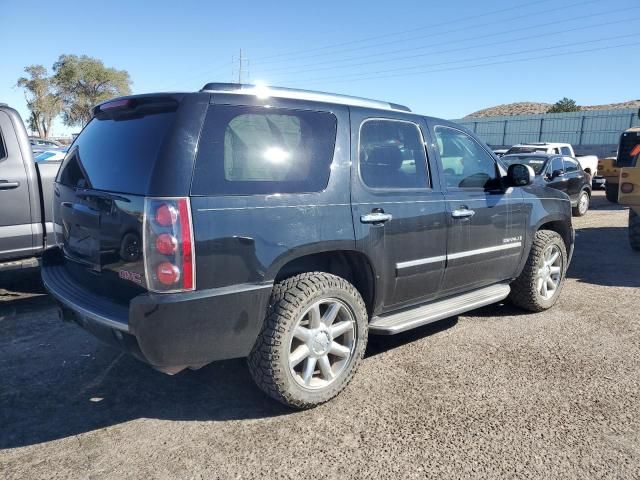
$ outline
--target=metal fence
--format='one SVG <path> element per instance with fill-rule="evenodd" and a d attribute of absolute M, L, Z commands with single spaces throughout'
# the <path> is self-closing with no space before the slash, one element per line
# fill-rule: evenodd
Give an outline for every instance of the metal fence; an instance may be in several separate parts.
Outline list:
<path fill-rule="evenodd" d="M 619 109 L 546 114 L 510 116 L 453 120 L 468 129 L 473 131 L 486 143 L 494 148 L 507 147 L 518 143 L 539 142 L 560 142 L 571 143 L 578 153 L 593 153 L 603 156 L 610 154 L 615 151 L 621 132 L 633 126 L 640 126 L 639 111 L 635 109 Z"/>

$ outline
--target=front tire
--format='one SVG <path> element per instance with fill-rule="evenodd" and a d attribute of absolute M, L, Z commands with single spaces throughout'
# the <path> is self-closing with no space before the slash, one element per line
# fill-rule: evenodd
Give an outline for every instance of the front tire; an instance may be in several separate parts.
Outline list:
<path fill-rule="evenodd" d="M 509 298 L 514 305 L 533 312 L 538 312 L 548 309 L 556 303 L 563 285 L 567 267 L 567 258 L 566 247 L 562 238 L 557 232 L 546 230 L 539 230 L 536 234 L 525 266 L 519 277 L 511 285 L 511 291 Z"/>
<path fill-rule="evenodd" d="M 586 191 L 581 191 L 576 207 L 573 207 L 572 210 L 573 216 L 579 217 L 584 216 L 587 212 L 589 208 L 590 200 L 590 194 Z"/>
<path fill-rule="evenodd" d="M 368 330 L 368 314 L 364 303 L 356 288 L 344 279 L 327 273 L 314 272 L 297 275 L 280 282 L 274 287 L 264 325 L 248 358 L 249 369 L 256 384 L 269 396 L 290 407 L 301 409 L 314 407 L 335 397 L 346 387 L 354 374 L 365 352 Z"/>
<path fill-rule="evenodd" d="M 629 213 L 629 225 L 628 232 L 630 245 L 633 250 L 640 251 L 640 215 L 630 208 Z"/>

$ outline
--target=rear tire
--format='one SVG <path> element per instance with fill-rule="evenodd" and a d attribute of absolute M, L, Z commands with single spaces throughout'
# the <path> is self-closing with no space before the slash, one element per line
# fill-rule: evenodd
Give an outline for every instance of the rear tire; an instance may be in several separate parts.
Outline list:
<path fill-rule="evenodd" d="M 587 212 L 589 208 L 590 202 L 590 197 L 589 193 L 584 189 L 580 194 L 576 207 L 573 207 L 572 210 L 573 216 L 579 217 L 584 216 Z"/>
<path fill-rule="evenodd" d="M 628 232 L 630 245 L 633 250 L 640 251 L 640 215 L 630 208 L 629 213 L 629 228 Z"/>
<path fill-rule="evenodd" d="M 519 277 L 511 285 L 511 292 L 508 298 L 515 306 L 534 312 L 538 312 L 548 309 L 556 303 L 563 285 L 567 267 L 567 256 L 565 243 L 560 235 L 556 232 L 548 230 L 539 230 L 536 234 L 525 266 Z"/>
<path fill-rule="evenodd" d="M 345 388 L 353 376 L 365 352 L 368 330 L 368 316 L 365 304 L 356 288 L 341 277 L 321 272 L 311 272 L 297 275 L 282 281 L 274 287 L 263 327 L 248 358 L 249 369 L 256 384 L 269 396 L 290 407 L 300 409 L 312 408 L 333 398 Z"/>
<path fill-rule="evenodd" d="M 609 184 L 608 181 L 605 185 L 605 187 L 606 197 L 608 201 L 614 203 L 618 203 L 618 184 Z"/>

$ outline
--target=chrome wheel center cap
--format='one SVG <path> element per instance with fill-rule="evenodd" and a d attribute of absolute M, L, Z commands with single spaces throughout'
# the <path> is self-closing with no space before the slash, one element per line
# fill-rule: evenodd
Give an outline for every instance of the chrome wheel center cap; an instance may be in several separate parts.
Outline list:
<path fill-rule="evenodd" d="M 322 330 L 315 334 L 312 339 L 310 347 L 311 351 L 316 355 L 322 355 L 326 354 L 329 350 L 331 343 L 331 339 L 328 332 Z"/>

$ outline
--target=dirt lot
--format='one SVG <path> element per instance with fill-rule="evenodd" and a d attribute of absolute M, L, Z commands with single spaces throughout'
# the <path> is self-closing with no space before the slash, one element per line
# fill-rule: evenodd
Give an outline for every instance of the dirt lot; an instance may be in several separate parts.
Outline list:
<path fill-rule="evenodd" d="M 640 254 L 632 253 L 626 239 L 627 212 L 606 202 L 598 192 L 594 210 L 577 221 L 577 249 L 559 305 L 544 314 L 526 314 L 506 304 L 485 308 L 394 338 L 374 339 L 360 370 L 346 392 L 328 404 L 307 412 L 292 412 L 264 397 L 253 385 L 242 361 L 227 361 L 169 378 L 98 342 L 77 327 L 57 321 L 52 304 L 38 284 L 37 272 L 0 276 L 0 478 L 375 478 L 640 478 Z"/>

